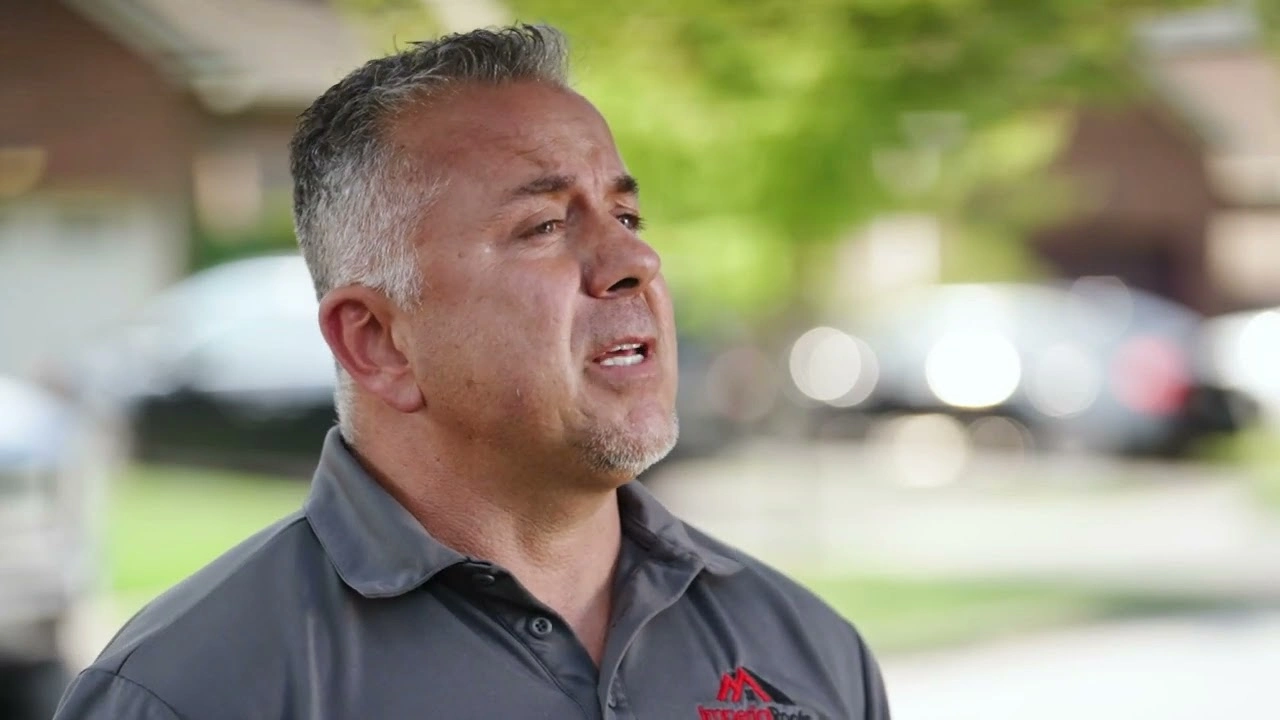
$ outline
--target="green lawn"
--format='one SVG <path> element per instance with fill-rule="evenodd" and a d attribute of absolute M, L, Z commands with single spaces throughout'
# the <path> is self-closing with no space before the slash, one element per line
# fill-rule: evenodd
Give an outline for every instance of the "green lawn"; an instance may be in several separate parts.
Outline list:
<path fill-rule="evenodd" d="M 152 592 L 177 582 L 251 534 L 299 508 L 308 489 L 305 482 L 200 470 L 151 467 L 133 469 L 112 486 L 107 529 L 108 575 L 112 591 L 130 593 Z"/>
<path fill-rule="evenodd" d="M 1031 631 L 1121 618 L 1203 610 L 1215 606 L 1210 600 L 1186 597 L 1169 597 L 1089 587 L 979 580 L 967 581 L 850 576 L 813 579 L 807 584 L 855 624 L 873 648 L 880 652 L 897 652 L 949 646 L 1013 636 Z"/>
<path fill-rule="evenodd" d="M 1255 495 L 1261 505 L 1280 514 L 1280 434 L 1273 429 L 1252 429 L 1228 437 L 1216 438 L 1202 444 L 1198 451 L 1200 456 L 1207 460 L 1221 462 L 1243 468 L 1251 480 Z"/>
<path fill-rule="evenodd" d="M 302 482 L 217 472 L 164 468 L 136 468 L 118 480 L 112 491 L 108 532 L 109 581 L 119 611 L 127 616 L 160 591 L 178 581 L 241 540 L 299 507 L 308 487 Z M 1191 600 L 1143 596 L 1100 589 L 1000 582 L 889 578 L 854 575 L 808 579 L 810 586 L 852 620 L 880 653 L 975 641 L 1044 628 L 1126 615 L 1186 610 L 1201 604 Z"/>

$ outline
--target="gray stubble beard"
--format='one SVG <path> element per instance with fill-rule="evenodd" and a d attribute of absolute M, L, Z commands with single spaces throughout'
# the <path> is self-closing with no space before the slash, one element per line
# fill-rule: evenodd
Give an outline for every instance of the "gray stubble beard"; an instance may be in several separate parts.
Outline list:
<path fill-rule="evenodd" d="M 624 474 L 631 478 L 636 477 L 663 459 L 675 448 L 679 435 L 679 417 L 674 411 L 670 417 L 668 436 L 657 440 L 650 437 L 641 437 L 636 433 L 613 427 L 599 429 L 580 444 L 587 466 L 592 470 L 607 474 Z"/>

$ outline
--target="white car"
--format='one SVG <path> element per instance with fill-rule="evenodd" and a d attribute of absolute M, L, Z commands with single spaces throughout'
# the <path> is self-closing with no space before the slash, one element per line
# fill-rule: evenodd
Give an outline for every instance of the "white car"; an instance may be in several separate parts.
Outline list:
<path fill-rule="evenodd" d="M 1233 313 L 1212 318 L 1205 323 L 1204 336 L 1213 360 L 1213 369 L 1219 382 L 1224 385 L 1246 395 L 1258 403 L 1264 423 L 1274 428 L 1280 425 L 1280 358 L 1280 307 Z"/>
<path fill-rule="evenodd" d="M 108 454 L 98 454 L 107 447 L 95 442 L 101 437 L 75 409 L 50 393 L 16 379 L 0 376 L 0 718 L 49 718 L 69 676 L 62 659 L 60 632 L 73 607 L 91 592 L 99 563 L 97 510 L 101 507 L 102 480 L 109 472 Z"/>

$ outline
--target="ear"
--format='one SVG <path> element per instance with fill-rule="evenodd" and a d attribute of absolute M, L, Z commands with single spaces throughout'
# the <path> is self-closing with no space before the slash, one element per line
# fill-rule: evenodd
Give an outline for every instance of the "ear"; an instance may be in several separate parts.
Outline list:
<path fill-rule="evenodd" d="M 352 285 L 333 289 L 320 302 L 319 321 L 322 332 L 336 359 L 360 388 L 397 410 L 406 413 L 415 412 L 425 406 L 425 401 L 417 384 L 408 357 L 397 344 L 393 329 L 393 321 L 400 310 L 379 292 L 360 285 Z"/>

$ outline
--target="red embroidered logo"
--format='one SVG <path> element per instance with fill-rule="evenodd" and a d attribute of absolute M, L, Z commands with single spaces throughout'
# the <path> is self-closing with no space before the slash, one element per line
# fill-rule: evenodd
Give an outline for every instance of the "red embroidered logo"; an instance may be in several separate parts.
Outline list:
<path fill-rule="evenodd" d="M 719 706 L 698 706 L 698 720 L 817 720 L 814 715 L 798 707 L 783 693 L 760 678 L 758 674 L 742 665 L 721 675 L 717 698 Z"/>
<path fill-rule="evenodd" d="M 772 698 L 746 668 L 738 667 L 733 671 L 722 675 L 720 687 L 717 697 L 718 701 L 723 702 L 742 703 L 744 690 L 748 689 L 753 693 L 757 701 L 765 703 L 773 702 Z"/>

